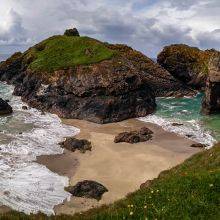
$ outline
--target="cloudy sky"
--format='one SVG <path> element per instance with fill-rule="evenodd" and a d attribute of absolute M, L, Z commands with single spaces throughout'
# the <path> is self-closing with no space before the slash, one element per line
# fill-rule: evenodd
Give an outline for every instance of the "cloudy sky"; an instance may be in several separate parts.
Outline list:
<path fill-rule="evenodd" d="M 100 40 L 116 43 L 122 43 L 127 44 L 144 53 L 151 57 L 155 57 L 162 47 L 174 43 L 184 43 L 202 48 L 213 48 L 220 49 L 220 0 L 97 0 L 93 1 L 89 0 L 0 0 L 0 54 L 12 53 L 17 50 L 23 50 L 35 43 L 51 35 L 63 33 L 66 28 L 76 26 L 81 34 L 96 38 Z"/>

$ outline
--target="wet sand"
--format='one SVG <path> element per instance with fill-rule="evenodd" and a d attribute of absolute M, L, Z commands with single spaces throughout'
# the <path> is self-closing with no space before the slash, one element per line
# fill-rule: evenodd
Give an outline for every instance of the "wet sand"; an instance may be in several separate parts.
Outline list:
<path fill-rule="evenodd" d="M 96 200 L 90 199 L 71 197 L 70 201 L 66 202 L 55 207 L 55 213 L 58 214 L 62 213 L 71 214 L 82 211 L 104 204 L 108 204 L 124 197 L 130 192 L 137 190 L 143 182 L 158 176 L 161 171 L 169 169 L 181 163 L 195 153 L 199 152 L 199 149 L 191 148 L 190 145 L 195 142 L 188 139 L 178 136 L 174 133 L 170 133 L 155 125 L 132 119 L 121 122 L 103 125 L 96 124 L 80 120 L 74 120 L 63 120 L 64 123 L 70 125 L 80 128 L 80 133 L 75 137 L 86 139 L 91 141 L 93 146 L 92 151 L 82 154 L 77 151 L 73 153 L 65 150 L 64 155 L 46 156 L 42 156 L 38 158 L 38 162 L 47 166 L 51 171 L 56 172 L 61 175 L 67 175 L 70 179 L 70 185 L 74 185 L 78 182 L 84 180 L 93 180 L 99 182 L 108 188 L 109 192 L 105 193 L 101 201 L 97 202 Z M 114 143 L 114 137 L 121 132 L 139 129 L 145 125 L 154 132 L 153 139 L 150 141 L 136 144 L 120 143 Z"/>

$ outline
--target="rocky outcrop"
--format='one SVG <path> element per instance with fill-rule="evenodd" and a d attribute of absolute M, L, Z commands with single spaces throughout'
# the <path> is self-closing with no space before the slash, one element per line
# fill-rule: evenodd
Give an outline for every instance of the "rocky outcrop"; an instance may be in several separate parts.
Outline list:
<path fill-rule="evenodd" d="M 208 114 L 215 114 L 220 113 L 220 52 L 216 52 L 212 57 L 209 64 L 209 73 L 208 78 L 206 83 L 205 96 L 203 101 L 202 108 L 203 113 Z"/>
<path fill-rule="evenodd" d="M 5 115 L 11 114 L 13 112 L 12 108 L 7 102 L 0 98 L 0 116 Z"/>
<path fill-rule="evenodd" d="M 152 139 L 152 136 L 153 132 L 149 129 L 147 127 L 143 127 L 138 131 L 125 132 L 121 133 L 115 137 L 115 138 L 114 142 L 117 143 L 124 142 L 133 144 L 135 143 L 148 141 L 148 140 Z"/>
<path fill-rule="evenodd" d="M 200 90 L 205 90 L 205 96 L 202 107 L 202 112 L 206 114 L 219 113 L 220 111 L 220 52 L 213 49 L 203 51 L 197 48 L 188 46 L 186 45 L 181 44 L 177 45 L 171 45 L 164 48 L 162 52 L 158 55 L 157 62 L 167 70 L 176 78 L 187 84 L 187 85 Z"/>
<path fill-rule="evenodd" d="M 31 106 L 46 111 L 52 112 L 63 118 L 72 118 L 83 119 L 98 123 L 105 123 L 121 121 L 130 118 L 146 116 L 154 111 L 156 107 L 155 96 L 177 96 L 192 95 L 196 93 L 177 80 L 157 64 L 141 53 L 125 45 L 112 45 L 105 43 L 86 37 L 81 37 L 73 38 L 65 36 L 54 36 L 42 42 L 31 48 L 23 54 L 19 53 L 15 54 L 5 62 L 0 64 L 0 80 L 6 81 L 15 85 L 14 94 L 22 97 L 22 100 L 26 102 Z M 69 47 L 64 46 L 66 41 Z M 72 50 L 71 45 L 75 45 Z"/>
<path fill-rule="evenodd" d="M 77 197 L 81 197 L 94 199 L 99 200 L 101 199 L 103 194 L 106 192 L 108 192 L 108 190 L 106 187 L 99 183 L 94 181 L 86 180 L 85 181 L 79 182 L 74 186 L 70 186 L 65 188 L 66 190 L 67 191 L 73 195 L 73 196 Z"/>
<path fill-rule="evenodd" d="M 144 77 L 145 83 L 150 86 L 152 90 L 153 90 L 156 97 L 167 97 L 174 96 L 172 97 L 192 96 L 196 94 L 196 92 L 175 78 L 167 71 L 158 64 L 156 63 L 146 56 L 139 52 L 134 50 L 131 48 L 125 45 L 119 45 L 115 44 L 117 45 L 108 45 L 108 47 L 114 50 L 119 51 L 122 56 L 132 63 L 133 68 L 135 68 L 137 72 L 141 73 Z"/>
<path fill-rule="evenodd" d="M 69 137 L 65 139 L 65 141 L 60 143 L 61 147 L 71 151 L 74 152 L 77 150 L 78 150 L 82 153 L 85 153 L 87 151 L 91 151 L 92 147 L 91 142 L 88 142 L 90 141 L 84 139 L 80 140 L 72 137 Z"/>
<path fill-rule="evenodd" d="M 174 44 L 176 45 L 171 45 L 164 48 L 162 52 L 157 56 L 157 62 L 168 71 L 176 78 L 180 80 L 190 86 L 196 89 L 205 89 L 206 80 L 208 76 L 209 68 L 209 62 L 215 50 L 209 50 L 203 51 L 195 47 L 191 47 L 187 45 L 181 44 Z"/>
<path fill-rule="evenodd" d="M 78 36 L 79 38 L 80 35 L 77 29 L 75 28 L 71 28 L 73 29 L 67 29 L 64 34 L 64 35 L 69 36 Z"/>

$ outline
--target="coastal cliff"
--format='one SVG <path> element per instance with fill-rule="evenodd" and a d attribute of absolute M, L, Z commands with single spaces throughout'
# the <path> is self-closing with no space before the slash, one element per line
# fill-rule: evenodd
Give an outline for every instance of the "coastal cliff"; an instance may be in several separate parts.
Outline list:
<path fill-rule="evenodd" d="M 202 106 L 202 112 L 206 114 L 219 113 L 220 111 L 220 102 L 219 98 L 220 94 L 220 52 L 214 49 L 208 50 L 203 51 L 197 48 L 182 44 L 176 44 L 165 47 L 161 53 L 159 54 L 157 59 L 158 63 L 173 75 L 173 76 L 189 86 L 194 89 L 198 89 L 200 91 L 205 91 L 205 97 Z"/>
<path fill-rule="evenodd" d="M 204 96 L 202 107 L 203 105 L 203 113 L 207 114 L 211 114 L 220 113 L 220 53 L 218 52 L 216 52 L 216 53 L 212 58 L 210 61 L 209 66 L 209 73 L 208 78 L 206 83 L 205 98 Z"/>
<path fill-rule="evenodd" d="M 211 58 L 215 52 L 215 50 L 209 50 L 203 51 L 195 47 L 191 47 L 187 45 L 183 44 L 173 44 L 175 45 L 165 46 L 161 53 L 159 53 L 157 58 L 157 62 L 168 71 L 176 78 L 187 84 L 192 87 L 198 89 L 204 89 L 209 70 L 209 62 Z"/>
<path fill-rule="evenodd" d="M 195 92 L 176 79 L 168 72 L 143 54 L 125 45 L 113 45 L 101 42 L 88 37 L 81 37 L 74 33 L 74 35 L 69 34 L 54 36 L 32 47 L 23 53 L 16 53 L 6 61 L 0 64 L 0 80 L 16 85 L 15 86 L 14 94 L 22 97 L 22 100 L 26 102 L 31 106 L 46 111 L 52 112 L 63 118 L 72 118 L 83 119 L 98 123 L 106 123 L 120 121 L 129 118 L 145 116 L 153 112 L 156 109 L 155 96 L 176 96 L 193 95 Z"/>

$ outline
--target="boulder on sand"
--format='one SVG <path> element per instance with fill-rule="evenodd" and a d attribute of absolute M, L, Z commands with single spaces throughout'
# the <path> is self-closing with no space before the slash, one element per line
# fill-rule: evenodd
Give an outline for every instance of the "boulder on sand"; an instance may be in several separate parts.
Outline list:
<path fill-rule="evenodd" d="M 90 141 L 84 139 L 80 140 L 72 137 L 67 137 L 65 141 L 60 143 L 61 147 L 62 147 L 73 152 L 76 150 L 79 150 L 81 153 L 85 153 L 87 150 L 91 151 L 92 147 L 91 142 L 88 142 Z"/>
<path fill-rule="evenodd" d="M 67 191 L 73 195 L 73 196 L 78 197 L 82 197 L 94 199 L 99 200 L 101 199 L 103 194 L 106 192 L 108 192 L 108 190 L 106 187 L 99 183 L 94 181 L 89 180 L 85 180 L 81 182 L 79 182 L 74 186 L 70 186 L 65 188 L 66 190 Z"/>
<path fill-rule="evenodd" d="M 207 146 L 207 145 L 199 143 L 194 143 L 196 144 L 193 144 L 189 147 L 198 148 L 206 148 Z"/>
<path fill-rule="evenodd" d="M 148 140 L 152 139 L 152 136 L 153 132 L 149 129 L 146 127 L 142 127 L 139 131 L 123 132 L 116 136 L 114 142 L 117 143 L 124 142 L 133 144 L 135 143 L 148 141 Z"/>

